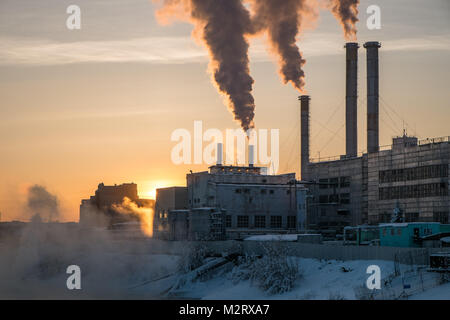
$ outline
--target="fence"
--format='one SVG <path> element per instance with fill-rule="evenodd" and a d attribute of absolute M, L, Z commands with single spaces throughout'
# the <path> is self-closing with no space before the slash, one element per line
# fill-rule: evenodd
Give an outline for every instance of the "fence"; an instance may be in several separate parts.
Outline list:
<path fill-rule="evenodd" d="M 286 250 L 290 255 L 305 258 L 310 258 L 332 260 L 379 260 L 396 261 L 400 264 L 407 265 L 428 265 L 430 254 L 442 251 L 450 251 L 450 248 L 404 248 L 392 247 L 370 246 L 352 246 L 334 245 L 308 244 L 293 242 L 277 242 L 277 245 Z M 228 241 L 192 242 L 180 241 L 171 241 L 151 240 L 151 244 L 148 249 L 156 253 L 180 254 L 186 251 L 186 246 L 200 244 L 204 246 L 213 253 L 218 254 L 225 252 L 238 252 L 252 254 L 263 254 L 264 250 L 259 241 L 236 241 L 232 240 Z"/>

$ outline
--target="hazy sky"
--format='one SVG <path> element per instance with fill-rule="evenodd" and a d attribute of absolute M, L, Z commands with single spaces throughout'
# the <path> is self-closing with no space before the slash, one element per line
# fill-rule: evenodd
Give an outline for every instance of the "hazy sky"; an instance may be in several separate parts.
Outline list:
<path fill-rule="evenodd" d="M 169 140 L 174 129 L 185 128 L 192 132 L 194 120 L 203 120 L 203 128 L 238 128 L 207 74 L 208 58 L 205 48 L 191 39 L 192 24 L 176 23 L 166 26 L 159 25 L 154 17 L 155 5 L 148 0 L 1 0 L 0 5 L 0 210 L 3 220 L 22 218 L 27 187 L 38 182 L 59 197 L 64 220 L 78 220 L 78 207 L 81 199 L 91 196 L 100 182 L 107 184 L 136 182 L 142 197 L 151 196 L 156 186 L 185 185 L 185 174 L 190 170 L 205 170 L 208 165 L 173 165 L 169 153 L 176 143 Z M 358 42 L 377 40 L 383 44 L 380 50 L 380 145 L 389 145 L 393 136 L 402 134 L 404 120 L 409 134 L 416 134 L 421 138 L 449 135 L 450 105 L 449 77 L 450 73 L 450 0 L 363 0 L 359 7 Z M 304 31 L 299 38 L 298 44 L 305 58 L 306 90 L 311 97 L 312 157 L 344 154 L 345 63 L 344 40 L 341 28 L 329 11 L 322 10 L 315 27 Z M 299 172 L 299 115 L 298 92 L 290 85 L 282 84 L 275 59 L 268 53 L 265 38 L 251 39 L 250 56 L 256 106 L 255 124 L 257 128 L 280 129 L 280 172 Z M 366 150 L 365 49 L 361 46 L 359 58 L 359 151 Z M 66 29 L 67 8 L 72 3 L 81 7 L 81 30 Z M 372 4 L 381 6 L 381 30 L 368 30 L 366 8 Z"/>

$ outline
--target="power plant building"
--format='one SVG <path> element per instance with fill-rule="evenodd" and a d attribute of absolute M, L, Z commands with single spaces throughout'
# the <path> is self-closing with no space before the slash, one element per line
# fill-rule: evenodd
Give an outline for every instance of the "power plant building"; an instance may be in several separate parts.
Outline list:
<path fill-rule="evenodd" d="M 131 215 L 125 215 L 118 212 L 114 207 L 122 204 L 125 198 L 127 198 L 138 207 L 153 208 L 154 206 L 154 200 L 150 199 L 140 199 L 138 195 L 137 186 L 135 183 L 126 183 L 119 185 L 107 186 L 100 182 L 94 196 L 81 200 L 80 209 L 80 214 L 79 223 L 84 226 L 109 227 L 115 224 L 133 221 L 138 221 L 138 218 Z"/>
<path fill-rule="evenodd" d="M 328 230 L 341 233 L 344 226 L 352 226 L 390 222 L 393 210 L 398 206 L 403 210 L 405 222 L 434 222 L 449 223 L 450 213 L 449 180 L 450 137 L 422 140 L 409 136 L 404 132 L 402 136 L 393 138 L 392 146 L 380 150 L 379 141 L 379 73 L 378 50 L 382 45 L 374 41 L 363 44 L 367 55 L 367 152 L 358 155 L 355 148 L 357 144 L 356 112 L 357 58 L 356 52 L 358 48 L 357 43 L 349 43 L 345 46 L 347 54 L 346 95 L 346 154 L 337 159 L 326 161 L 315 161 L 310 159 L 310 122 L 309 112 L 310 96 L 299 96 L 301 107 L 301 171 L 302 179 L 309 187 L 311 198 L 308 202 L 308 213 L 307 220 L 309 229 Z"/>

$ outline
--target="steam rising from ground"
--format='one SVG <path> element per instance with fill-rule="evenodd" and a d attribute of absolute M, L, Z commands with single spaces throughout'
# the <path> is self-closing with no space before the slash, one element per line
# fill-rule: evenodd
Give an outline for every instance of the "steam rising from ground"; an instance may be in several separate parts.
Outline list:
<path fill-rule="evenodd" d="M 38 185 L 34 185 L 28 188 L 27 203 L 27 208 L 29 213 L 33 216 L 39 217 L 44 221 L 54 221 L 58 219 L 59 215 L 59 204 L 58 200 L 56 196 L 48 192 L 45 187 Z"/>
<path fill-rule="evenodd" d="M 153 236 L 153 221 L 154 213 L 153 209 L 149 208 L 140 207 L 134 202 L 129 199 L 130 198 L 125 197 L 121 205 L 114 204 L 112 207 L 116 212 L 124 215 L 128 215 L 137 217 L 140 223 L 141 230 L 146 236 L 151 237 Z"/>
<path fill-rule="evenodd" d="M 84 228 L 75 223 L 45 223 L 35 220 L 28 224 L 15 236 L 5 238 L 4 234 L 0 234 L 0 299 L 52 299 L 109 298 L 113 299 L 152 298 L 159 298 L 163 288 L 151 284 L 146 286 L 144 291 L 137 291 L 134 287 L 169 274 L 175 272 L 178 260 L 178 256 L 158 255 L 150 252 L 161 243 L 152 244 L 152 239 L 127 240 L 119 237 L 104 229 Z M 78 265 L 81 270 L 81 290 L 67 290 L 66 282 L 70 275 L 65 272 L 70 265 Z"/>

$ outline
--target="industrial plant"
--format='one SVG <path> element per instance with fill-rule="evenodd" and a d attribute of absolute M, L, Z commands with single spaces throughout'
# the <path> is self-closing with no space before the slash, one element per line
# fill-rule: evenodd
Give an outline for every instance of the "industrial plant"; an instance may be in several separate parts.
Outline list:
<path fill-rule="evenodd" d="M 390 222 L 408 222 L 421 223 L 436 222 L 448 225 L 450 212 L 449 179 L 450 137 L 421 140 L 405 133 L 401 136 L 393 138 L 392 146 L 381 149 L 379 143 L 379 67 L 378 50 L 382 44 L 374 41 L 364 43 L 367 56 L 367 153 L 357 154 L 357 87 L 358 43 L 346 43 L 346 154 L 335 160 L 317 162 L 310 160 L 310 119 L 309 112 L 310 97 L 306 96 L 299 97 L 301 105 L 301 169 L 302 181 L 315 182 L 309 185 L 309 191 L 312 197 L 307 212 L 308 228 L 318 230 L 340 233 L 345 226 L 372 225 Z M 402 217 L 396 221 L 392 220 L 394 208 L 402 211 Z"/>
<path fill-rule="evenodd" d="M 438 240 L 449 234 L 448 226 L 450 213 L 449 180 L 450 137 L 421 140 L 404 132 L 402 136 L 394 137 L 390 147 L 379 147 L 379 49 L 382 43 L 371 41 L 365 43 L 367 62 L 367 152 L 358 153 L 357 99 L 358 85 L 357 77 L 359 44 L 354 42 L 346 43 L 346 105 L 345 109 L 346 141 L 345 155 L 327 161 L 317 161 L 310 158 L 310 96 L 300 95 L 301 180 L 297 178 L 295 173 L 267 174 L 267 168 L 255 166 L 255 146 L 248 144 L 248 165 L 223 165 L 223 143 L 217 143 L 217 162 L 206 171 L 188 173 L 186 177 L 186 187 L 181 186 L 157 189 L 155 203 L 137 198 L 136 184 L 126 184 L 119 186 L 105 186 L 101 183 L 94 197 L 82 201 L 80 208 L 80 223 L 99 225 L 98 211 L 107 217 L 107 225 L 112 225 L 125 222 L 114 211 L 113 205 L 121 202 L 125 196 L 138 205 L 154 208 L 153 237 L 165 240 L 238 240 L 257 235 L 280 234 L 296 234 L 300 240 L 317 242 L 317 239 L 342 240 L 346 243 L 367 244 L 374 240 L 383 245 L 398 245 L 399 239 L 386 239 L 386 223 L 414 223 L 414 228 L 405 228 L 404 232 L 416 239 L 413 245 L 409 243 L 403 246 L 421 246 L 424 240 Z"/>

